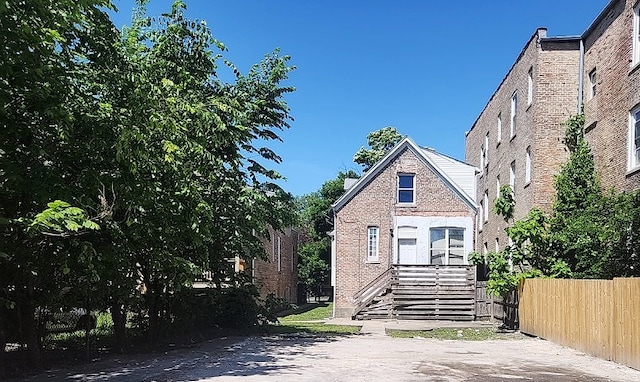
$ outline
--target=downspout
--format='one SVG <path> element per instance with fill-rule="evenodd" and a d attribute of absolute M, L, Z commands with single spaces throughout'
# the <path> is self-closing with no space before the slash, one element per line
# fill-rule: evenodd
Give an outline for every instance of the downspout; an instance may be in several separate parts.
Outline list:
<path fill-rule="evenodd" d="M 579 62 L 579 76 L 578 93 L 578 97 L 577 112 L 579 115 L 582 111 L 583 99 L 583 86 L 584 74 L 583 76 L 584 70 L 584 41 L 582 37 L 580 39 Z"/>

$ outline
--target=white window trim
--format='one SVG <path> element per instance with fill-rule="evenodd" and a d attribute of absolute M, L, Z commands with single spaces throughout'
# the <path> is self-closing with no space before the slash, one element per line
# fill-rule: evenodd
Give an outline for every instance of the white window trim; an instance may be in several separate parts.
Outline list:
<path fill-rule="evenodd" d="M 496 178 L 496 198 L 500 196 L 500 186 L 501 188 L 500 179 L 500 175 L 497 175 Z"/>
<path fill-rule="evenodd" d="M 502 130 L 502 118 L 501 113 L 499 113 L 497 119 L 497 143 L 499 143 L 501 142 Z"/>
<path fill-rule="evenodd" d="M 516 133 L 517 113 L 517 91 L 512 94 L 511 101 L 511 106 L 510 127 L 510 137 L 512 138 L 514 137 Z"/>
<path fill-rule="evenodd" d="M 629 117 L 628 140 L 628 162 L 627 168 L 630 172 L 636 170 L 640 168 L 640 159 L 637 158 L 636 150 L 640 150 L 640 145 L 635 145 L 635 126 L 640 118 L 640 104 L 630 111 Z M 638 115 L 638 118 L 635 116 Z"/>
<path fill-rule="evenodd" d="M 431 234 L 432 230 L 439 229 L 445 229 L 445 238 L 444 238 L 446 245 L 444 263 L 441 265 L 450 265 L 450 254 L 451 250 L 450 241 L 450 230 L 463 230 L 463 242 L 464 244 L 467 232 L 464 227 L 446 226 L 444 227 L 429 227 L 429 240 L 428 244 L 429 248 L 428 264 L 433 264 L 432 260 L 432 256 L 433 244 L 431 240 Z M 464 265 L 468 264 L 468 255 L 464 249 L 465 248 L 463 245 L 463 261 L 462 259 Z"/>
<path fill-rule="evenodd" d="M 632 56 L 631 65 L 632 67 L 636 65 L 640 64 L 640 2 L 634 7 L 633 26 L 633 41 Z"/>
<path fill-rule="evenodd" d="M 511 188 L 513 193 L 515 193 L 515 182 L 516 172 L 515 165 L 515 161 L 513 161 L 510 165 L 510 167 L 509 172 L 510 170 L 509 184 Z"/>
<path fill-rule="evenodd" d="M 398 173 L 397 177 L 397 189 L 396 198 L 397 204 L 404 205 L 415 205 L 416 201 L 416 175 L 411 173 Z M 410 190 L 412 191 L 412 201 L 410 202 L 401 202 L 400 199 L 400 192 L 401 190 L 405 191 L 410 189 L 406 188 L 400 188 L 400 176 L 412 176 L 412 186 Z"/>
<path fill-rule="evenodd" d="M 483 230 L 484 224 L 484 218 L 483 220 L 484 212 L 484 202 L 481 200 L 479 204 L 478 217 L 477 222 L 478 220 L 478 230 L 481 231 Z"/>
<path fill-rule="evenodd" d="M 484 198 L 483 200 L 485 207 L 484 214 L 483 218 L 485 223 L 488 222 L 489 214 L 489 207 L 488 190 L 486 190 L 484 194 Z"/>
<path fill-rule="evenodd" d="M 594 98 L 596 96 L 597 88 L 596 90 L 597 78 L 597 73 L 596 68 L 594 68 L 589 72 L 588 76 L 589 84 L 589 100 Z"/>
<path fill-rule="evenodd" d="M 380 234 L 379 236 L 380 231 L 378 226 L 367 226 L 367 263 L 375 263 L 379 262 L 379 250 Z M 371 238 L 372 236 L 372 232 L 375 232 L 375 248 L 372 248 L 372 242 Z"/>
<path fill-rule="evenodd" d="M 489 162 L 489 154 L 488 156 L 489 148 L 489 134 L 488 132 L 485 136 L 484 143 L 484 166 L 488 168 Z"/>
<path fill-rule="evenodd" d="M 531 165 L 532 165 L 531 160 L 531 151 L 530 146 L 526 148 L 525 167 L 525 184 L 527 184 L 532 181 L 531 180 L 532 176 Z"/>
<path fill-rule="evenodd" d="M 282 269 L 281 265 L 282 265 L 281 259 L 282 261 L 281 252 L 281 237 L 279 236 L 277 236 L 277 269 L 279 273 Z"/>
<path fill-rule="evenodd" d="M 533 100 L 533 68 L 530 68 L 528 72 L 528 80 L 527 99 L 527 105 L 531 105 Z"/>

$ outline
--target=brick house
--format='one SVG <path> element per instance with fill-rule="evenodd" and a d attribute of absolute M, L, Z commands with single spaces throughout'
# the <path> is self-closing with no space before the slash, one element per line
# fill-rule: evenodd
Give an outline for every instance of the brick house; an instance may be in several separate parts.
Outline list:
<path fill-rule="evenodd" d="M 492 206 L 500 185 L 511 184 L 516 204 L 514 219 L 522 219 L 534 206 L 550 212 L 555 197 L 554 180 L 568 156 L 563 141 L 565 129 L 563 122 L 583 108 L 586 119 L 586 138 L 591 147 L 598 175 L 604 190 L 631 191 L 640 189 L 640 2 L 636 0 L 611 0 L 583 35 L 566 37 L 548 37 L 544 28 L 538 29 L 528 41 L 519 56 L 466 135 L 465 160 L 481 169 L 477 182 L 476 198 L 480 206 L 479 231 L 476 250 L 480 252 L 498 251 L 509 244 L 504 230 L 506 223 L 492 212 Z"/>
<path fill-rule="evenodd" d="M 397 280 L 400 265 L 415 278 L 430 275 L 432 281 L 450 271 L 461 275 L 467 292 L 469 282 L 475 282 L 475 269 L 468 266 L 468 255 L 474 248 L 476 210 L 475 193 L 475 167 L 438 153 L 431 149 L 419 147 L 409 138 L 404 138 L 382 159 L 353 184 L 333 206 L 334 222 L 332 253 L 332 284 L 334 288 L 334 317 L 355 317 L 373 303 L 381 304 L 382 317 L 386 318 L 397 314 L 389 308 L 399 304 L 390 300 L 390 280 Z M 417 313 L 434 316 L 432 311 Z"/>
<path fill-rule="evenodd" d="M 272 294 L 276 297 L 282 298 L 291 303 L 297 303 L 298 293 L 297 262 L 298 232 L 292 228 L 288 228 L 282 231 L 278 231 L 268 227 L 269 238 L 264 238 L 263 243 L 267 256 L 266 260 L 253 259 L 249 267 L 245 271 L 251 272 L 252 278 L 260 293 L 261 298 L 266 298 L 267 295 Z"/>

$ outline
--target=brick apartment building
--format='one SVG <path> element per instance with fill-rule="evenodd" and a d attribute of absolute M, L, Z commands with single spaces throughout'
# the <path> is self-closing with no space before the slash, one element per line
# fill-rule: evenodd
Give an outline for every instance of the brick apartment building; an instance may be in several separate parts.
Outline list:
<path fill-rule="evenodd" d="M 475 233 L 474 223 L 477 206 L 473 197 L 476 168 L 428 149 L 419 147 L 408 138 L 404 138 L 390 152 L 348 189 L 334 205 L 334 224 L 332 254 L 334 297 L 334 316 L 339 317 L 352 317 L 357 302 L 353 299 L 357 292 L 384 274 L 394 265 L 429 266 L 468 265 L 468 252 L 472 252 Z"/>
<path fill-rule="evenodd" d="M 640 21 L 638 0 L 612 0 L 582 36 L 570 37 L 548 37 L 544 28 L 540 28 L 533 34 L 467 134 L 465 154 L 466 162 L 482 169 L 477 179 L 476 199 L 479 203 L 477 252 L 497 251 L 509 244 L 504 230 L 506 223 L 491 210 L 501 184 L 511 184 L 516 204 L 514 219 L 523 218 L 533 206 L 550 211 L 555 197 L 554 178 L 569 155 L 563 143 L 565 128 L 563 122 L 579 111 L 583 104 L 586 118 L 586 136 L 591 146 L 603 188 L 628 191 L 640 188 L 640 64 Z"/>

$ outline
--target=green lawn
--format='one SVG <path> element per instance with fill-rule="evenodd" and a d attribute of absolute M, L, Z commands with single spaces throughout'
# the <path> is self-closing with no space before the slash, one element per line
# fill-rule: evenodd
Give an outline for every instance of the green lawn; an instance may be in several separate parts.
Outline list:
<path fill-rule="evenodd" d="M 285 316 L 279 318 L 280 322 L 301 321 L 314 321 L 327 319 L 332 316 L 333 303 L 319 303 L 317 304 L 309 304 L 298 309 Z"/>
<path fill-rule="evenodd" d="M 388 330 L 387 334 L 392 337 L 399 338 L 429 338 L 443 340 L 457 340 L 474 341 L 497 340 L 511 340 L 524 338 L 522 334 L 510 332 L 500 332 L 493 328 L 434 328 L 436 329 L 425 331 L 412 331 Z"/>
<path fill-rule="evenodd" d="M 320 303 L 316 304 L 310 304 L 302 307 L 285 316 L 279 318 L 279 325 L 272 325 L 268 328 L 268 332 L 274 334 L 297 333 L 305 333 L 329 335 L 338 335 L 355 334 L 360 331 L 360 326 L 334 325 L 327 324 L 323 322 L 332 316 L 332 303 Z"/>

